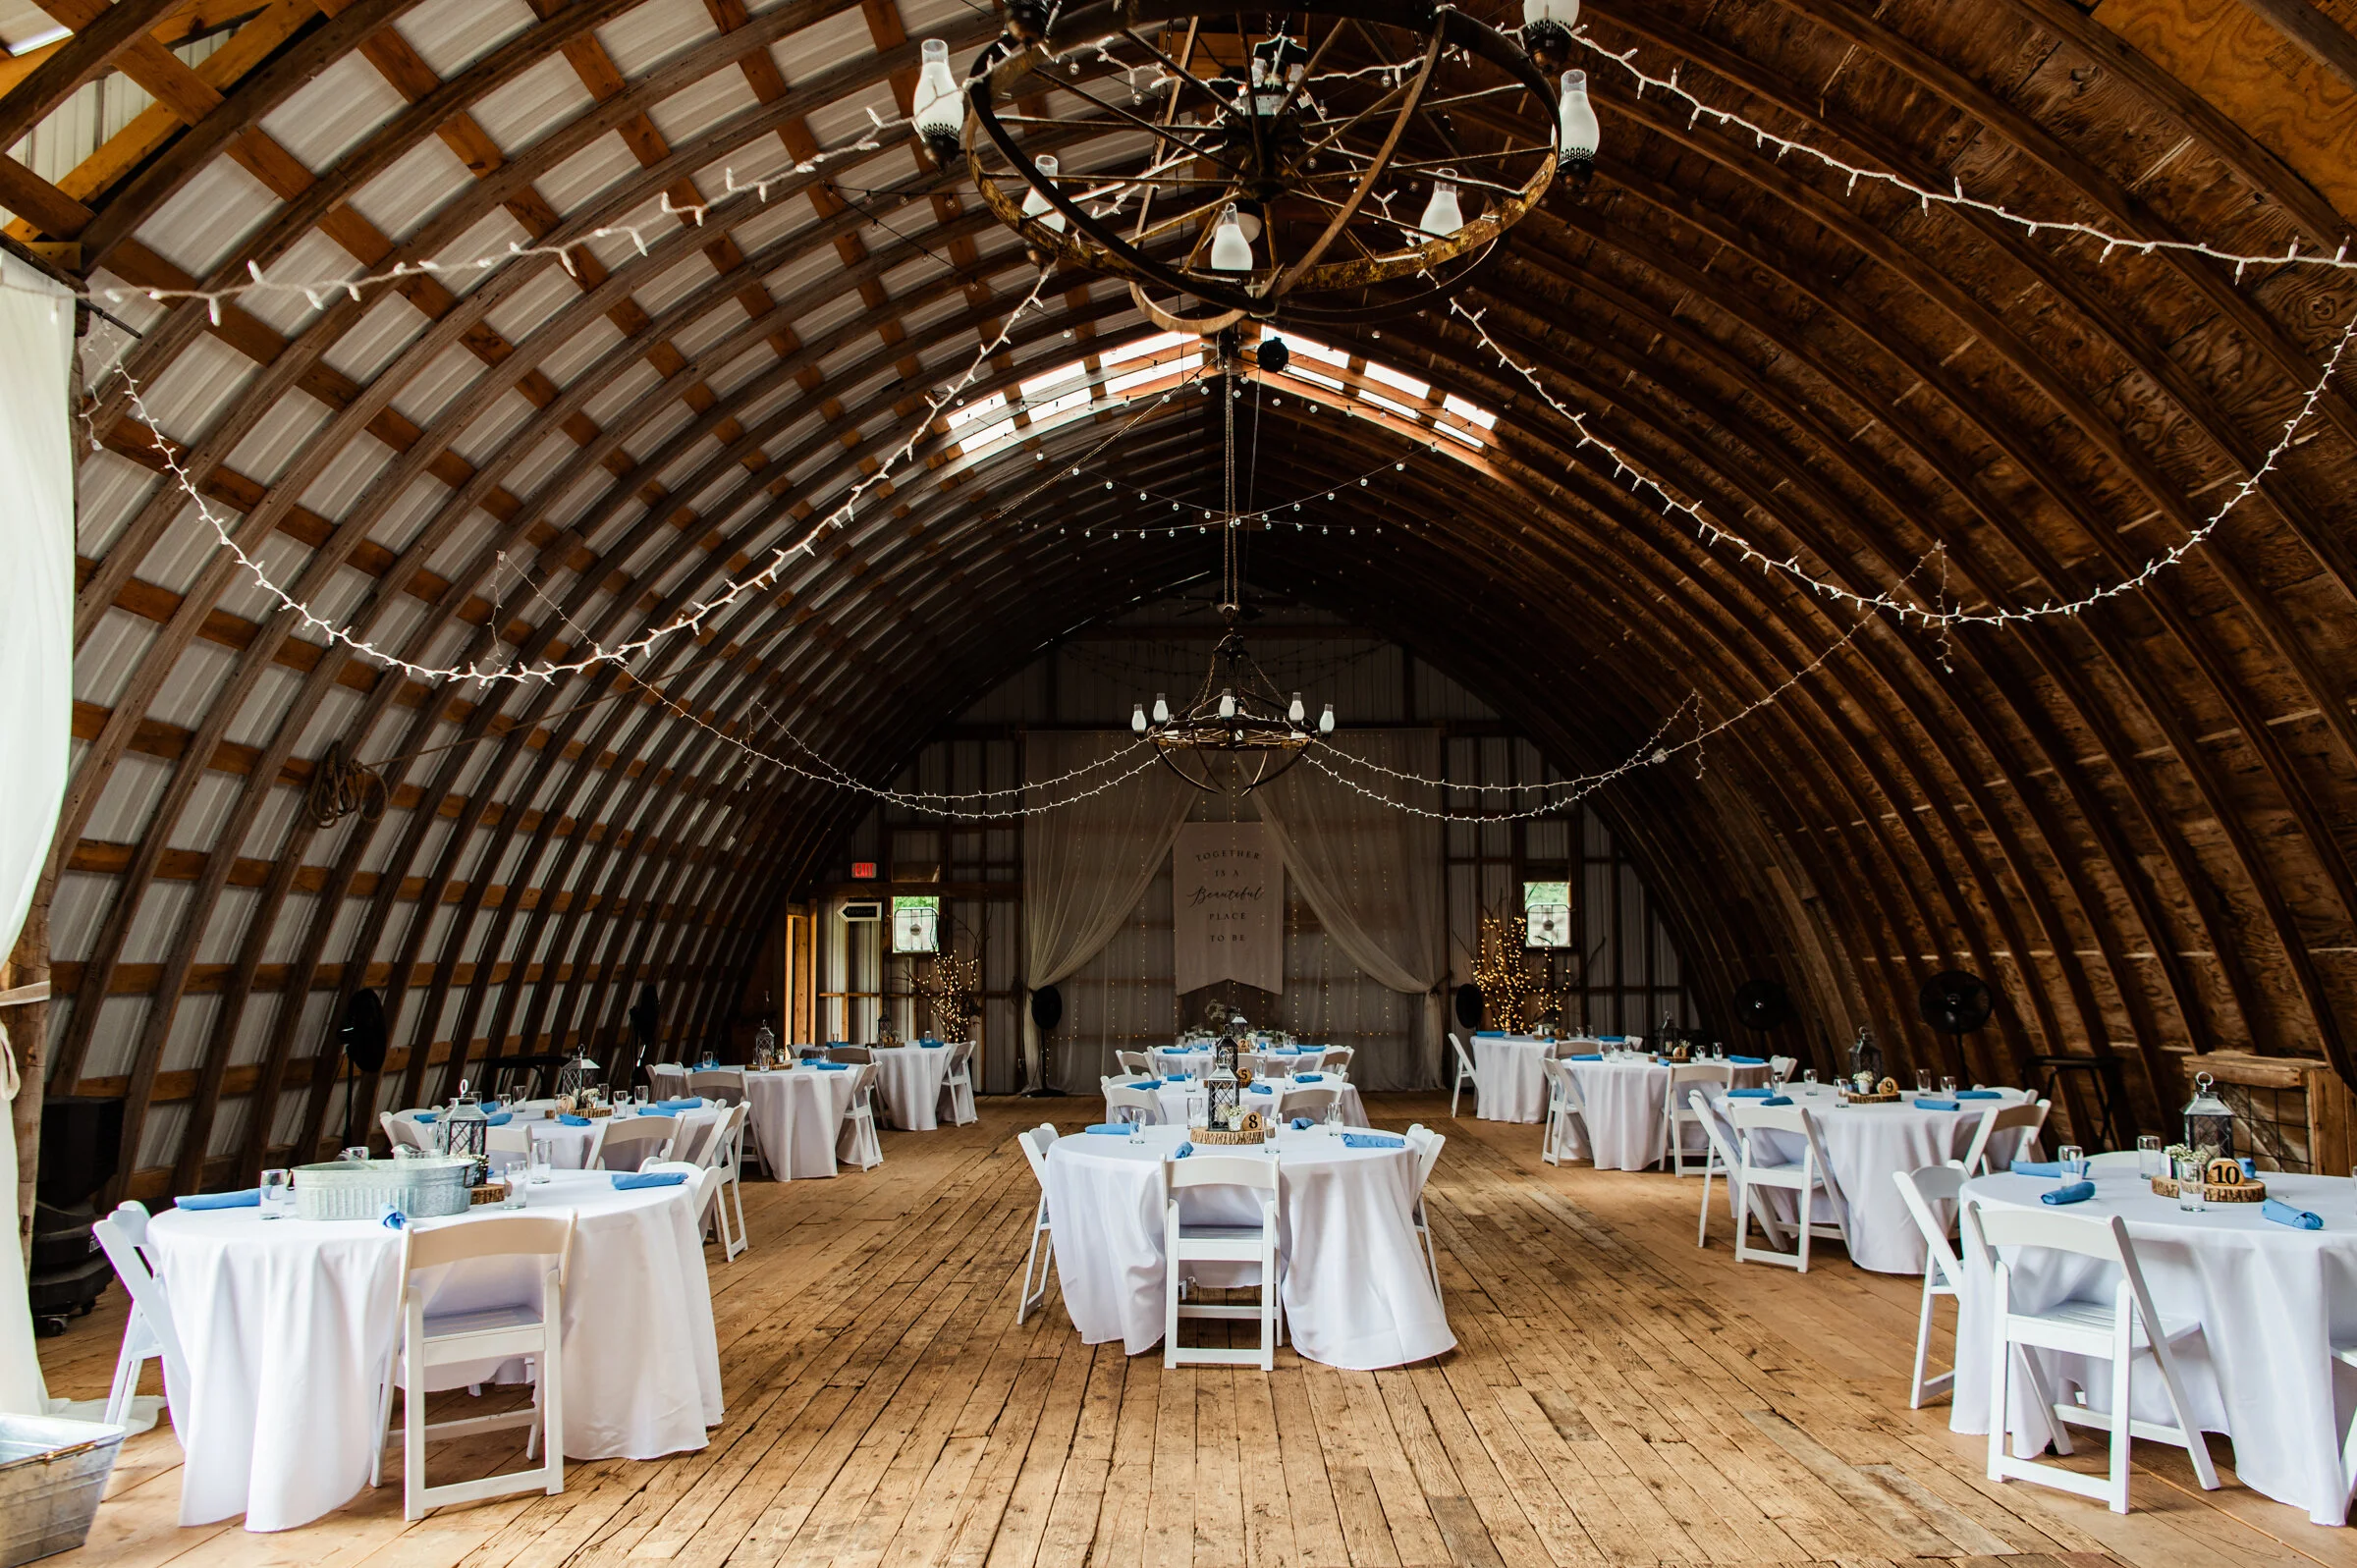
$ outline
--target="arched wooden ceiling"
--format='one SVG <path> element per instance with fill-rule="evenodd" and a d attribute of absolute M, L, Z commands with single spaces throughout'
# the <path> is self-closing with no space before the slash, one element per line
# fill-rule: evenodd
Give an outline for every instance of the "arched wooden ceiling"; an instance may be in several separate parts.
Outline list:
<path fill-rule="evenodd" d="M 698 1039 L 728 1013 L 768 920 L 862 803 L 809 759 L 880 783 L 944 720 L 1061 632 L 1168 590 L 1204 568 L 1209 540 L 1096 533 L 1139 518 L 1128 485 L 1212 499 L 1213 406 L 1185 388 L 1092 460 L 1116 413 L 1053 421 L 975 459 L 942 431 L 779 580 L 638 658 L 553 683 L 422 685 L 331 641 L 254 587 L 163 470 L 142 407 L 247 552 L 355 634 L 425 664 L 571 656 L 704 602 L 870 474 L 1002 326 L 977 396 L 1150 332 L 1108 282 L 1061 276 L 1009 326 L 1035 276 L 1011 238 L 895 124 L 868 150 L 792 171 L 905 108 L 920 35 L 946 36 L 959 65 L 998 30 L 986 8 L 948 0 L 40 0 L 73 35 L 5 68 L 0 141 L 57 124 L 88 81 L 127 78 L 156 101 L 68 170 L 0 159 L 11 236 L 104 292 L 140 340 L 93 327 L 82 508 L 76 763 L 53 862 L 50 1089 L 124 1094 L 143 1189 L 183 1188 L 317 1147 L 339 1101 L 326 1026 L 353 988 L 381 985 L 396 1018 L 384 1104 L 443 1089 L 452 1040 L 479 1054 L 612 1039 L 641 979 L 661 985 L 668 1036 Z M 1595 796 L 1667 900 L 1708 1009 L 1754 973 L 1785 979 L 1813 1018 L 1928 1049 L 1911 998 L 1936 969 L 1973 968 L 2005 998 L 1972 1070 L 2012 1078 L 2040 1051 L 2123 1056 L 2146 1123 L 2178 1094 L 2173 1054 L 2232 1047 L 2351 1063 L 2357 975 L 2355 402 L 2341 386 L 2214 539 L 2146 588 L 2068 618 L 1939 636 L 1858 617 L 1667 516 L 1454 316 L 1437 312 L 1333 341 L 1500 414 L 1479 453 L 1290 381 L 1262 389 L 1259 494 L 1304 496 L 1306 527 L 1252 535 L 1251 575 L 1393 635 L 1523 724 L 1569 770 L 1616 766 L 1690 694 L 1712 723 L 1773 698 L 1690 753 Z M 2273 447 L 2357 301 L 2342 273 L 2139 256 L 1844 182 L 1590 61 L 1607 140 L 1593 186 L 1533 215 L 1463 301 L 1565 407 L 1721 522 L 1866 595 L 1908 574 L 1963 604 L 2033 605 L 2120 579 L 2200 524 Z M 2144 5 L 2121 30 L 2062 0 L 1596 0 L 1591 34 L 1726 108 L 1907 178 L 2128 237 L 2197 238 L 2246 253 L 2342 244 L 2346 193 L 2266 115 L 2207 97 L 2147 51 L 2183 8 Z M 626 225 L 575 251 L 320 295 L 151 302 L 142 291 L 338 278 Z M 313 763 L 340 739 L 394 786 L 383 820 L 314 830 L 298 808 Z"/>

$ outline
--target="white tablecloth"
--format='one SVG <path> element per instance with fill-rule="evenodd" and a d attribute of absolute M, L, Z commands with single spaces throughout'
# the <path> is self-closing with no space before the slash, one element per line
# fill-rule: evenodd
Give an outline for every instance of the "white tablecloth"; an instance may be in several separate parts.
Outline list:
<path fill-rule="evenodd" d="M 1191 1086 L 1200 1093 L 1201 1083 L 1165 1080 L 1156 1092 L 1162 1123 L 1182 1126 L 1186 1121 L 1186 1096 Z M 1340 1102 L 1345 1123 L 1355 1127 L 1369 1126 L 1361 1098 L 1355 1087 L 1335 1075 L 1323 1075 L 1317 1082 L 1299 1084 L 1304 1089 L 1339 1087 L 1343 1090 Z M 1270 1094 L 1255 1093 L 1257 1083 L 1242 1098 L 1246 1108 L 1261 1108 L 1266 1115 L 1269 1103 L 1280 1100 L 1295 1083 L 1290 1079 L 1268 1080 Z M 1108 1110 L 1105 1120 L 1115 1119 Z"/>
<path fill-rule="evenodd" d="M 1791 1085 L 1784 1092 L 1815 1118 L 1828 1162 L 1841 1191 L 1851 1262 L 1871 1271 L 1920 1274 L 1926 1264 L 1926 1245 L 1891 1177 L 1894 1171 L 1917 1169 L 1965 1156 L 1984 1113 L 2024 1100 L 2021 1091 L 2002 1090 L 2003 1100 L 1962 1102 L 1959 1110 L 1917 1109 L 1914 1091 L 1904 1091 L 1898 1104 L 1836 1106 L 1834 1087 Z M 1994 1136 L 1988 1153 L 1993 1165 L 2007 1165 L 2023 1142 L 2019 1129 Z M 1765 1141 L 1787 1162 L 1797 1162 L 1806 1153 L 1798 1136 L 1769 1133 Z M 1788 1190 L 1766 1193 L 1776 1214 L 1787 1217 L 1795 1213 Z M 1730 1126 L 1726 1130 L 1730 1146 L 1740 1150 Z"/>
<path fill-rule="evenodd" d="M 1148 1058 L 1157 1073 L 1162 1075 L 1186 1074 L 1199 1077 L 1211 1069 L 1214 1052 L 1211 1047 L 1165 1047 L 1148 1052 Z M 1322 1060 L 1326 1047 L 1277 1048 L 1256 1054 L 1280 1060 L 1295 1055 Z"/>
<path fill-rule="evenodd" d="M 943 1081 L 957 1049 L 951 1046 L 933 1047 L 912 1045 L 873 1050 L 880 1093 L 888 1108 L 892 1126 L 905 1130 L 936 1130 L 938 1105 Z"/>
<path fill-rule="evenodd" d="M 1413 1149 L 1354 1150 L 1321 1129 L 1280 1135 L 1279 1246 L 1286 1269 L 1283 1295 L 1292 1345 L 1306 1359 L 1356 1371 L 1399 1365 L 1438 1355 L 1454 1346 L 1412 1222 L 1418 1176 Z M 1165 1318 L 1165 1159 L 1183 1138 L 1182 1127 L 1147 1127 L 1136 1144 L 1126 1137 L 1083 1133 L 1059 1139 L 1049 1152 L 1047 1182 L 1056 1266 L 1069 1314 L 1087 1344 L 1121 1340 L 1129 1354 L 1143 1353 L 1162 1341 Z M 1206 1193 L 1202 1222 L 1249 1222 L 1254 1212 L 1238 1195 Z M 1232 1266 L 1194 1264 L 1188 1270 L 1207 1288 L 1234 1278 Z"/>
<path fill-rule="evenodd" d="M 846 1117 L 862 1078 L 872 1069 L 851 1065 L 837 1071 L 808 1066 L 745 1074 L 749 1119 L 766 1164 L 777 1180 L 835 1176 L 838 1142 L 846 1135 Z"/>
<path fill-rule="evenodd" d="M 194 1386 L 172 1390 L 174 1422 L 186 1452 L 180 1523 L 196 1526 L 244 1513 L 249 1531 L 296 1528 L 339 1506 L 365 1486 L 377 1424 L 377 1391 L 398 1342 L 402 1233 L 372 1221 L 263 1220 L 257 1209 L 165 1212 L 150 1226 Z M 686 1186 L 616 1192 L 604 1174 L 564 1174 L 528 1192 L 528 1210 L 570 1210 L 578 1216 L 564 1304 L 564 1448 L 570 1459 L 649 1458 L 699 1448 L 724 1412 L 716 1339 L 701 1241 Z M 431 1289 L 431 1312 L 537 1300 L 531 1266 L 484 1259 L 450 1270 Z M 497 1367 L 437 1369 L 437 1388 L 491 1379 Z M 415 1221 L 419 1229 L 469 1222 L 464 1217 Z"/>
<path fill-rule="evenodd" d="M 2140 1266 L 2160 1312 L 2199 1319 L 2203 1335 L 2177 1343 L 2176 1359 L 2196 1424 L 2232 1438 L 2234 1468 L 2241 1483 L 2272 1498 L 2308 1511 L 2317 1524 L 2343 1524 L 2346 1498 L 2339 1452 L 2357 1397 L 2357 1373 L 2334 1366 L 2332 1344 L 2357 1342 L 2357 1190 L 2348 1178 L 2263 1173 L 2271 1194 L 2323 1217 L 2326 1228 L 2308 1232 L 2266 1220 L 2255 1206 L 2215 1205 L 2193 1214 L 2155 1194 L 2132 1167 L 2096 1173 L 2097 1197 L 2059 1211 L 2101 1219 L 2115 1214 L 2126 1219 Z M 1952 1431 L 1985 1433 L 1988 1429 L 1990 1274 L 1968 1251 L 1959 1314 Z M 2090 1260 L 2040 1250 L 2012 1262 L 2016 1305 L 2036 1311 L 2071 1297 L 2110 1299 L 2118 1271 Z M 2091 1404 L 2110 1408 L 2110 1364 L 2051 1351 L 2037 1351 L 2058 1399 L 2072 1383 L 2085 1387 Z M 1993 1206 L 2035 1206 L 2054 1181 L 2001 1173 L 1967 1183 L 1964 1197 Z M 2171 1421 L 2162 1381 L 2147 1361 L 2136 1370 L 2133 1415 L 2139 1420 Z M 2025 1379 L 2015 1376 L 2009 1427 L 2018 1435 L 2035 1426 Z"/>
<path fill-rule="evenodd" d="M 1672 1066 L 1645 1058 L 1617 1061 L 1574 1061 L 1570 1064 L 1585 1107 L 1585 1133 L 1579 1119 L 1570 1120 L 1564 1152 L 1572 1159 L 1588 1158 L 1598 1169 L 1642 1170 L 1657 1160 L 1665 1116 Z M 1765 1083 L 1770 1070 L 1764 1065 L 1730 1064 L 1730 1082 L 1736 1088 Z M 1707 1147 L 1700 1128 L 1688 1126 L 1684 1139 L 1689 1153 Z"/>
<path fill-rule="evenodd" d="M 1554 1049 L 1555 1042 L 1525 1037 L 1499 1037 L 1477 1034 L 1470 1043 L 1476 1077 L 1476 1112 L 1477 1118 L 1527 1123 L 1542 1120 L 1547 1097 L 1541 1063 Z"/>

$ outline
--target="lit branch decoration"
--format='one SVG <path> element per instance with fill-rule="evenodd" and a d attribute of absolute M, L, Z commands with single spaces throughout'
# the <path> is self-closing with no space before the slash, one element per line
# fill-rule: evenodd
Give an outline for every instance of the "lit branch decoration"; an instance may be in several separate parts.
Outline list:
<path fill-rule="evenodd" d="M 1542 1015 L 1554 1002 L 1546 974 L 1532 972 L 1522 923 L 1504 913 L 1492 912 L 1481 915 L 1473 980 L 1482 993 L 1486 1019 L 1493 1026 L 1518 1030 L 1524 1025 L 1526 1008 L 1535 1000 Z"/>
<path fill-rule="evenodd" d="M 946 1040 L 962 1041 L 970 1038 L 972 1026 L 982 1009 L 983 983 L 980 962 L 973 957 L 947 952 L 935 956 L 924 973 L 912 981 L 912 991 L 925 1003 L 928 1015 Z"/>

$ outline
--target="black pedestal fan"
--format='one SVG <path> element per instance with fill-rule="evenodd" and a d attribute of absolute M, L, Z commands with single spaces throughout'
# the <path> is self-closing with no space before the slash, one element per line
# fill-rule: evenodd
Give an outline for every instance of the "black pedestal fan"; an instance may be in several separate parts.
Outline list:
<path fill-rule="evenodd" d="M 1762 1035 L 1769 1035 L 1792 1021 L 1794 1012 L 1790 999 L 1782 985 L 1771 980 L 1755 978 L 1742 984 L 1733 995 L 1736 1021 L 1744 1027 Z"/>
<path fill-rule="evenodd" d="M 346 1003 L 338 1028 L 339 1047 L 349 1065 L 343 1148 L 355 1147 L 353 1116 L 358 1079 L 381 1071 L 387 1054 L 389 1029 L 380 994 L 371 987 L 356 991 Z"/>
<path fill-rule="evenodd" d="M 1919 1015 L 1933 1029 L 1950 1036 L 1954 1068 L 1959 1079 L 1969 1079 L 1962 1049 L 1962 1037 L 1986 1025 L 1994 1012 L 1994 994 L 1984 981 L 1967 971 L 1951 970 L 1937 974 L 1923 984 L 1918 996 Z"/>
<path fill-rule="evenodd" d="M 1024 1091 L 1027 1097 L 1038 1098 L 1063 1097 L 1066 1092 L 1049 1081 L 1052 1059 L 1052 1033 L 1062 1018 L 1063 1000 L 1059 987 L 1051 984 L 1035 990 L 1031 995 L 1029 1005 L 1030 1016 L 1040 1035 L 1040 1083 Z M 1018 1065 L 1022 1059 L 1018 1051 Z"/>

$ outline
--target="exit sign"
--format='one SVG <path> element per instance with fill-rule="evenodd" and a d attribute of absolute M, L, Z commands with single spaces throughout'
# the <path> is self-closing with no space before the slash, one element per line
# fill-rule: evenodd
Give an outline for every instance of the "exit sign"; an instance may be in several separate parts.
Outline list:
<path fill-rule="evenodd" d="M 878 863 L 871 861 L 854 861 L 851 868 L 851 875 L 854 880 L 874 880 L 878 874 Z"/>

